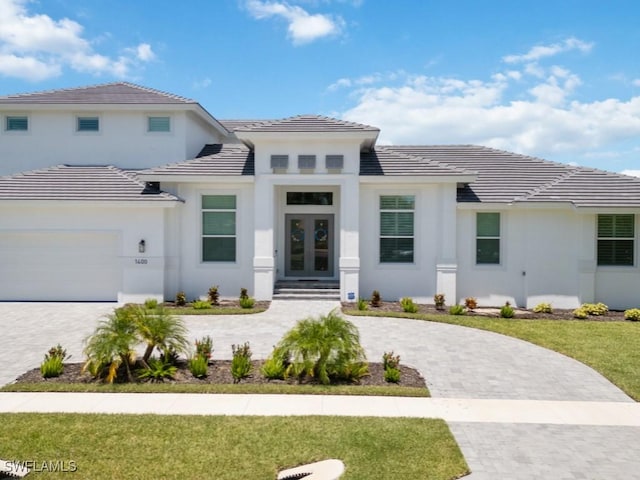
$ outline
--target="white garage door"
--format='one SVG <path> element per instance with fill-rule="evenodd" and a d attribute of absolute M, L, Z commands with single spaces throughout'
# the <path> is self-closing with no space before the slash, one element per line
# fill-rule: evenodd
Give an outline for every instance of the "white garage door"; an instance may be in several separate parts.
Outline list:
<path fill-rule="evenodd" d="M 0 300 L 11 301 L 116 301 L 122 280 L 122 271 L 118 257 L 118 235 L 113 233 L 39 232 L 0 232 Z"/>

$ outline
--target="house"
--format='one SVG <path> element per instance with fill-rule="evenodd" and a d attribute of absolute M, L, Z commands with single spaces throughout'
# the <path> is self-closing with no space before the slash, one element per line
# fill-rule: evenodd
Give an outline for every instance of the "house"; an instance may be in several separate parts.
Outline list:
<path fill-rule="evenodd" d="M 243 286 L 258 300 L 271 300 L 276 282 L 286 280 L 328 281 L 338 285 L 342 301 L 370 296 L 374 288 L 390 301 L 405 296 L 430 304 L 435 293 L 443 293 L 449 305 L 473 295 L 481 305 L 511 304 L 528 307 L 547 301 L 557 308 L 573 308 L 584 302 L 602 302 L 619 309 L 640 306 L 640 271 L 639 258 L 640 178 L 558 163 L 479 146 L 377 146 L 378 128 L 314 114 L 275 120 L 217 120 L 195 101 L 126 82 L 0 97 L 0 301 L 141 301 L 147 298 L 170 299 L 183 290 L 189 299 L 204 295 L 210 286 L 219 285 L 221 296 L 236 297 Z"/>

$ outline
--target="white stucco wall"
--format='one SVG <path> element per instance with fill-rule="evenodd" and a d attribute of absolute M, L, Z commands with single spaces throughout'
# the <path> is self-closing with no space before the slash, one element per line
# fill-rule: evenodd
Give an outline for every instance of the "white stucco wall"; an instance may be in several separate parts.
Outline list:
<path fill-rule="evenodd" d="M 395 301 L 406 295 L 421 303 L 433 303 L 433 296 L 437 293 L 450 294 L 449 298 L 455 298 L 455 282 L 444 281 L 450 286 L 446 292 L 439 291 L 444 285 L 438 285 L 437 271 L 438 265 L 448 265 L 455 273 L 455 238 L 456 230 L 455 185 L 436 184 L 382 185 L 361 185 L 360 206 L 360 251 L 361 255 L 360 288 L 362 297 L 369 298 L 373 290 L 379 290 L 384 300 Z M 379 263 L 379 199 L 381 195 L 415 195 L 414 238 L 414 262 L 409 264 Z"/>
<path fill-rule="evenodd" d="M 120 206 L 88 202 L 84 204 L 59 202 L 21 204 L 4 204 L 0 206 L 0 217 L 2 221 L 0 232 L 14 232 L 48 234 L 81 232 L 102 233 L 116 236 L 118 240 L 117 252 L 114 261 L 118 262 L 121 275 L 117 300 L 123 302 L 143 301 L 147 298 L 156 298 L 161 299 L 164 288 L 164 207 Z M 145 239 L 146 249 L 144 253 L 138 252 L 138 242 Z M 3 282 L 11 282 L 11 278 L 0 275 L 0 289 Z M 55 271 L 50 271 L 50 279 L 53 283 L 57 280 Z"/>
<path fill-rule="evenodd" d="M 45 110 L 28 112 L 29 130 L 25 132 L 7 132 L 0 128 L 0 175 L 4 175 L 61 164 L 82 165 L 113 165 L 123 168 L 147 168 L 194 158 L 205 144 L 220 141 L 216 132 L 194 116 L 180 111 L 67 111 Z M 147 132 L 147 119 L 149 115 L 171 117 L 171 132 Z M 100 132 L 76 132 L 76 120 L 77 116 L 99 116 Z"/>

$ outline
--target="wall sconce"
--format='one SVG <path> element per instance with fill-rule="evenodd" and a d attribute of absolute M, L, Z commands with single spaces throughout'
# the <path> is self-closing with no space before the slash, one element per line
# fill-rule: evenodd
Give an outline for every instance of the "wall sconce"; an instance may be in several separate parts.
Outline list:
<path fill-rule="evenodd" d="M 138 252 L 140 253 L 144 253 L 146 249 L 146 243 L 144 239 L 143 240 L 142 238 L 138 244 Z"/>

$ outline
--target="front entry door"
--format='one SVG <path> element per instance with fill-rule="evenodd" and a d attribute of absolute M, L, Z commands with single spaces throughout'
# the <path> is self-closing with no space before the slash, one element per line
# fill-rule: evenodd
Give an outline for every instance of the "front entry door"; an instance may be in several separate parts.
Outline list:
<path fill-rule="evenodd" d="M 286 242 L 285 275 L 293 277 L 328 277 L 333 276 L 333 214 L 287 214 L 285 218 L 286 226 Z"/>

